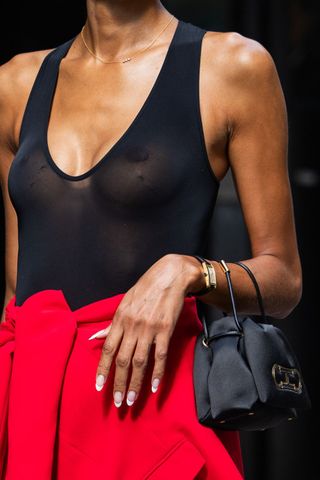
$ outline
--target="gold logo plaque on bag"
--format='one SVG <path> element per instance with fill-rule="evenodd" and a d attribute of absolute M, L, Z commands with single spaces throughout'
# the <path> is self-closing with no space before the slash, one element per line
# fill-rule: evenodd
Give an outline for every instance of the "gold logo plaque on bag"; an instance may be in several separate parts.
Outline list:
<path fill-rule="evenodd" d="M 282 366 L 278 364 L 274 364 L 272 368 L 272 374 L 276 387 L 281 390 L 286 390 L 300 394 L 302 391 L 302 387 L 301 374 L 297 369 L 293 368 L 289 368 Z"/>

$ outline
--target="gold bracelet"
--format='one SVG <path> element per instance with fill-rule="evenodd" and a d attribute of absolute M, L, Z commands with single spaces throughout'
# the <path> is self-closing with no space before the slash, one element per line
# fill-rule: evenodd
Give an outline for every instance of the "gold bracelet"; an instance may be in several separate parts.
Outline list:
<path fill-rule="evenodd" d="M 206 285 L 205 287 L 197 292 L 190 292 L 186 295 L 189 296 L 196 296 L 203 295 L 209 292 L 217 287 L 216 276 L 215 268 L 214 267 L 210 261 L 205 258 L 198 255 L 192 255 L 201 263 L 205 279 Z"/>

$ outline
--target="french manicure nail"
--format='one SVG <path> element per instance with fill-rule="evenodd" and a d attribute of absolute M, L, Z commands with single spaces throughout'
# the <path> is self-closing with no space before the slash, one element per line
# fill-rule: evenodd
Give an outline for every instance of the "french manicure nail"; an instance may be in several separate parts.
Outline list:
<path fill-rule="evenodd" d="M 152 381 L 152 388 L 151 388 L 153 393 L 155 393 L 157 391 L 160 381 L 160 379 L 156 378 Z"/>
<path fill-rule="evenodd" d="M 106 329 L 103 329 L 99 331 L 94 334 L 90 337 L 89 336 L 88 340 L 91 340 L 95 338 L 99 337 L 99 335 L 103 335 L 105 333 Z"/>
<path fill-rule="evenodd" d="M 136 398 L 136 392 L 133 391 L 129 391 L 127 397 L 127 404 L 128 406 L 132 406 Z"/>
<path fill-rule="evenodd" d="M 116 391 L 114 394 L 114 402 L 116 407 L 120 407 L 122 403 L 123 396 L 122 392 Z"/>
<path fill-rule="evenodd" d="M 106 377 L 100 374 L 96 377 L 96 389 L 97 391 L 101 391 L 105 383 L 106 379 Z"/>

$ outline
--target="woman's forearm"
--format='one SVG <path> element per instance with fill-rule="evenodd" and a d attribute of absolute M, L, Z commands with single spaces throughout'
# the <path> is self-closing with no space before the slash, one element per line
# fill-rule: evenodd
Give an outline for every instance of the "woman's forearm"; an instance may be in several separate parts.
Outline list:
<path fill-rule="evenodd" d="M 285 262 L 273 255 L 265 254 L 250 259 L 242 260 L 252 271 L 256 278 L 260 288 L 263 299 L 266 315 L 281 319 L 289 315 L 299 302 L 302 294 L 302 277 L 300 265 L 290 266 Z M 237 312 L 255 315 L 260 313 L 255 289 L 251 279 L 242 267 L 224 258 L 231 272 L 231 277 L 235 295 Z M 231 312 L 231 306 L 226 277 L 218 261 L 208 258 L 215 268 L 217 280 L 217 288 L 197 298 L 207 304 L 211 304 L 226 312 Z M 200 262 L 194 257 L 187 255 L 181 255 L 188 286 L 185 293 L 198 291 L 205 285 L 203 272 Z"/>

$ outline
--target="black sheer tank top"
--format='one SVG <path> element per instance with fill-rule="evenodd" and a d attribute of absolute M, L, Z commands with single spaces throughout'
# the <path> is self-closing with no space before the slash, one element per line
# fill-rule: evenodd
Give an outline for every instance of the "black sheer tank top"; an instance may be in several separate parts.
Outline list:
<path fill-rule="evenodd" d="M 129 127 L 103 158 L 87 172 L 77 176 L 68 175 L 59 168 L 50 155 L 47 140 L 47 128 L 61 60 L 67 53 L 75 37 L 55 48 L 44 59 L 36 77 L 23 115 L 18 151 L 11 165 L 8 180 L 9 195 L 18 218 L 18 258 L 16 288 L 16 305 L 20 306 L 29 296 L 42 289 L 62 289 L 71 309 L 79 308 L 85 304 L 127 291 L 152 264 L 166 253 L 191 254 L 204 254 L 207 243 L 210 222 L 220 185 L 210 165 L 206 150 L 200 114 L 199 95 L 199 82 L 201 43 L 205 30 L 189 23 L 179 20 L 158 76 L 142 107 Z"/>

